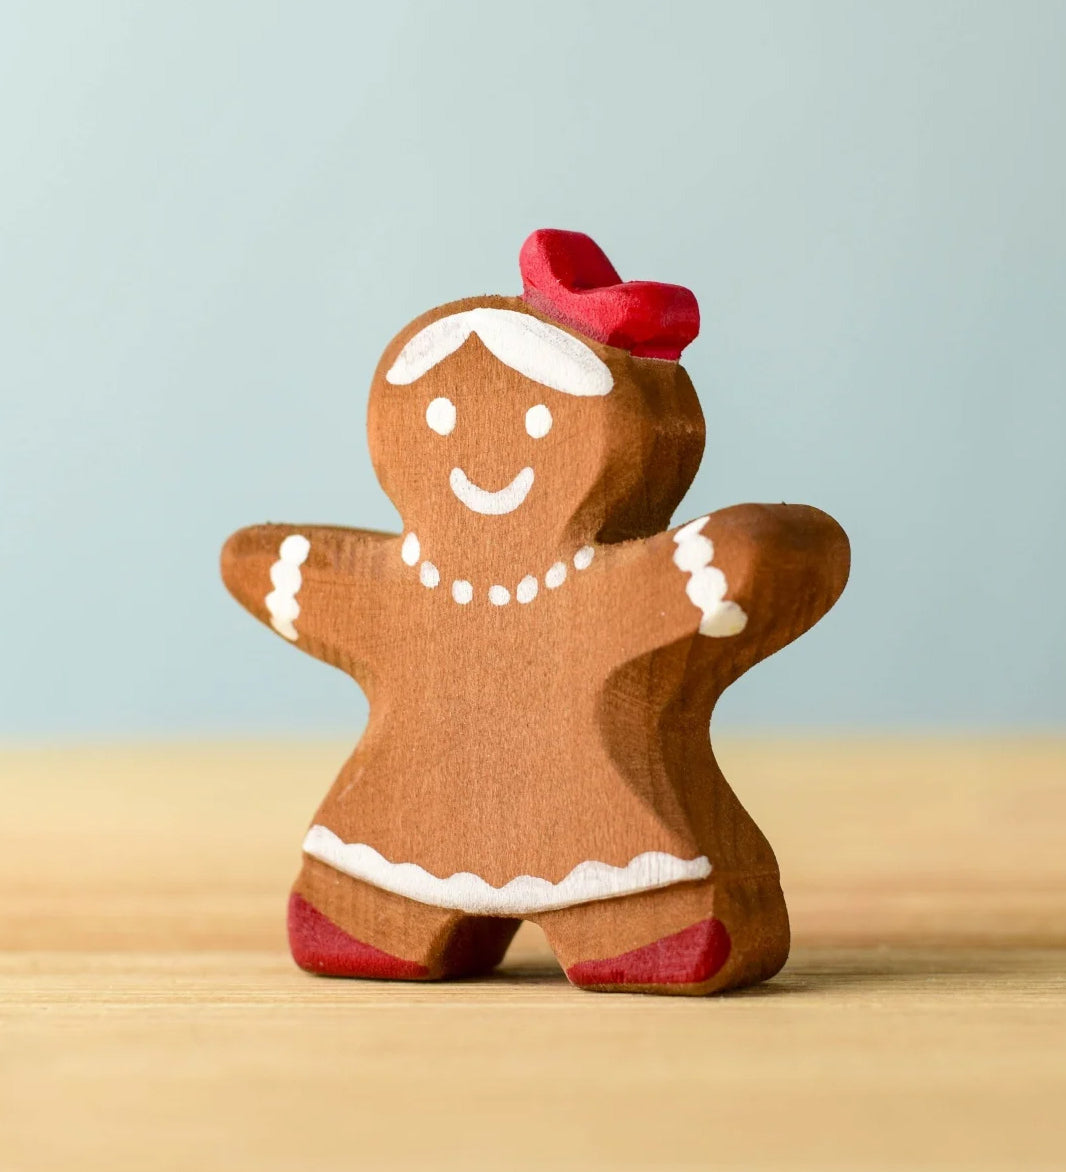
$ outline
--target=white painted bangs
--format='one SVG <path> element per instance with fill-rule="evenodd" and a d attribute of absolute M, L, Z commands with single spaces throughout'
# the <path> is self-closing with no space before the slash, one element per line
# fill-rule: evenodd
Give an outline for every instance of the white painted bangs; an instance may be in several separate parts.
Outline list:
<path fill-rule="evenodd" d="M 456 350 L 474 333 L 497 359 L 520 374 L 555 390 L 577 396 L 604 396 L 613 388 L 613 377 L 609 368 L 590 348 L 572 335 L 532 316 L 518 311 L 480 307 L 439 319 L 425 327 L 406 343 L 385 377 L 391 385 L 410 385 Z"/>

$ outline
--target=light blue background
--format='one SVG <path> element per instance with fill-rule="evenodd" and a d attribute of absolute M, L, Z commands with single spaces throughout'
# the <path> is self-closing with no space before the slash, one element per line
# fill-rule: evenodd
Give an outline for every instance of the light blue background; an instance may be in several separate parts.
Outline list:
<path fill-rule="evenodd" d="M 687 283 L 700 297 L 705 330 L 685 359 L 709 416 L 708 457 L 680 518 L 742 499 L 811 501 L 836 514 L 854 538 L 854 579 L 839 607 L 815 633 L 751 674 L 722 705 L 723 726 L 969 726 L 1058 723 L 1066 712 L 1066 162 L 1066 8 L 1041 3 L 327 3 L 8 3 L 0 11 L 0 734 L 17 737 L 328 730 L 357 725 L 365 713 L 356 687 L 268 634 L 229 601 L 217 579 L 217 548 L 233 527 L 265 519 L 396 526 L 369 466 L 364 433 L 365 386 L 383 344 L 416 313 L 455 296 L 518 289 L 518 245 L 534 226 L 580 227 L 598 238 L 624 275 Z"/>

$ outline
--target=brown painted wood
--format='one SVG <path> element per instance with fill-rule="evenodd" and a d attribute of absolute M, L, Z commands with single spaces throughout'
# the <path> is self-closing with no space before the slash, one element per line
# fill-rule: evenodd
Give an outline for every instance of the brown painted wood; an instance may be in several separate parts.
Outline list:
<path fill-rule="evenodd" d="M 468 912 L 389 892 L 308 856 L 295 893 L 348 936 L 437 977 L 457 975 L 455 940 L 485 939 L 481 953 L 462 949 L 462 973 L 493 967 L 520 918 L 540 922 L 565 968 L 632 952 L 711 919 L 725 925 L 731 945 L 725 965 L 703 979 L 596 980 L 591 987 L 703 993 L 762 980 L 779 970 L 788 953 L 789 929 L 774 853 L 721 774 L 707 736 L 712 708 L 724 689 L 756 663 L 801 635 L 831 608 L 848 579 L 849 553 L 846 535 L 828 515 L 807 506 L 747 504 L 714 512 L 684 546 L 669 521 L 697 470 L 704 443 L 703 415 L 690 379 L 678 363 L 643 358 L 581 338 L 614 377 L 609 394 L 580 396 L 549 388 L 500 362 L 476 334 L 410 385 L 393 385 L 386 377 L 404 346 L 429 323 L 474 309 L 506 310 L 548 321 L 517 298 L 481 297 L 441 306 L 413 322 L 389 344 L 374 375 L 369 408 L 370 451 L 379 479 L 405 520 L 401 536 L 313 525 L 261 525 L 235 533 L 222 552 L 222 573 L 229 591 L 259 619 L 270 623 L 271 573 L 286 537 L 307 538 L 291 635 L 299 648 L 349 673 L 370 697 L 370 724 L 313 820 L 347 844 L 365 844 L 392 863 L 414 863 L 438 879 L 469 871 L 497 890 L 522 875 L 559 883 L 588 861 L 623 869 L 646 851 L 710 863 L 710 877 L 555 909 L 496 915 L 498 929 L 477 928 Z M 746 624 L 736 633 L 700 634 L 705 614 L 685 590 L 698 566 L 677 564 L 683 550 L 709 549 L 712 567 L 726 578 L 725 603 L 741 609 Z M 493 493 L 531 467 L 534 483 L 522 504 L 504 515 L 482 515 L 465 506 L 448 485 L 453 467 Z M 454 404 L 457 425 L 445 436 L 427 427 L 427 407 L 441 397 Z M 552 430 L 540 439 L 526 434 L 525 413 L 539 404 L 551 410 Z M 517 588 L 526 576 L 537 579 L 537 597 L 520 603 Z M 452 582 L 469 583 L 473 598 L 464 605 L 452 598 Z M 406 564 L 404 537 L 417 535 L 418 560 Z M 565 565 L 566 580 L 551 589 L 548 567 Z M 489 601 L 492 586 L 508 592 L 504 606 Z"/>

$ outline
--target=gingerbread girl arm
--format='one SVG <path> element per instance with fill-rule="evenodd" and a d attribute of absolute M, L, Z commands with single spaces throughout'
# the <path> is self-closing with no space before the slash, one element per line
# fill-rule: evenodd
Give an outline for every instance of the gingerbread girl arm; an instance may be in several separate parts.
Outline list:
<path fill-rule="evenodd" d="M 385 602 L 380 573 L 386 548 L 397 540 L 390 535 L 338 527 L 265 524 L 239 530 L 228 539 L 221 554 L 222 577 L 229 592 L 258 619 L 313 656 L 349 671 L 370 652 L 376 616 Z"/>
<path fill-rule="evenodd" d="M 737 677 L 755 663 L 790 643 L 813 625 L 831 608 L 847 582 L 850 560 L 848 537 L 830 516 L 810 506 L 747 504 L 724 509 L 618 551 L 617 564 L 609 568 L 612 601 L 617 613 L 615 660 L 621 663 L 682 639 L 696 639 L 696 650 L 713 654 L 724 666 L 722 685 Z"/>

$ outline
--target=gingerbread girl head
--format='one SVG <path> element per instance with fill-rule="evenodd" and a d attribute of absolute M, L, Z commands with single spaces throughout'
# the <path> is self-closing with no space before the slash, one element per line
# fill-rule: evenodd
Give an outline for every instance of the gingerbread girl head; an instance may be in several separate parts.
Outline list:
<path fill-rule="evenodd" d="M 699 330 L 698 304 L 689 289 L 649 282 L 622 282 L 605 255 L 586 234 L 542 229 L 529 236 L 519 256 L 525 290 L 522 297 L 483 296 L 450 303 L 418 317 L 388 345 L 375 373 L 369 405 L 370 446 L 380 481 L 402 515 L 407 530 L 438 545 L 461 546 L 480 569 L 489 571 L 495 549 L 535 564 L 553 551 L 594 540 L 644 536 L 664 528 L 695 474 L 703 451 L 704 423 L 697 395 L 677 358 Z"/>

